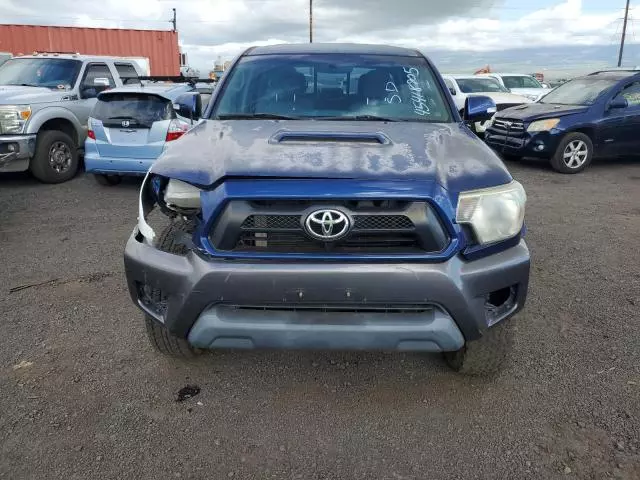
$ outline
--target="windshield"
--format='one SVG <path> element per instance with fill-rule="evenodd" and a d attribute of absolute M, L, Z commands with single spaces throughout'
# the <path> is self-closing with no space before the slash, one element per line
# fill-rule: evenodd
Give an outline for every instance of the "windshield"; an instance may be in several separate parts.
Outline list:
<path fill-rule="evenodd" d="M 17 58 L 9 60 L 0 66 L 0 85 L 20 85 L 64 89 L 70 89 L 74 85 L 82 64 L 80 61 L 68 59 L 34 58 Z"/>
<path fill-rule="evenodd" d="M 523 75 L 519 76 L 502 76 L 503 83 L 508 89 L 517 88 L 544 88 L 535 78 L 527 75 Z"/>
<path fill-rule="evenodd" d="M 245 57 L 233 68 L 211 113 L 211 118 L 250 118 L 254 116 L 299 119 L 416 121 L 439 122 L 451 122 L 449 108 L 427 62 L 422 57 L 411 57 L 343 54 L 305 54 L 301 55 L 262 55 Z"/>
<path fill-rule="evenodd" d="M 563 84 L 547 94 L 538 103 L 548 103 L 574 105 L 592 105 L 602 93 L 616 84 L 617 80 L 607 79 L 599 79 L 586 77 L 572 80 Z"/>
<path fill-rule="evenodd" d="M 466 93 L 493 92 L 508 92 L 508 90 L 498 83 L 496 80 L 488 78 L 455 78 L 461 92 Z"/>

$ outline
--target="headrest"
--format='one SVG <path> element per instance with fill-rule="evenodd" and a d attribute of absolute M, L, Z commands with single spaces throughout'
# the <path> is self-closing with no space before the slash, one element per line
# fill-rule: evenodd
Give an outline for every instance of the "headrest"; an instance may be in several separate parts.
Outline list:
<path fill-rule="evenodd" d="M 373 70 L 361 76 L 358 81 L 358 91 L 360 96 L 372 99 L 379 99 L 384 98 L 387 94 L 386 87 L 387 83 L 391 78 L 388 71 L 379 69 L 377 70 Z"/>

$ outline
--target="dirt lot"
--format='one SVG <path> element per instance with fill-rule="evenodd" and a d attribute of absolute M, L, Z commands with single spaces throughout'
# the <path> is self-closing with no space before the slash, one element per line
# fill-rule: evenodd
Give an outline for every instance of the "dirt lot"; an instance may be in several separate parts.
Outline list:
<path fill-rule="evenodd" d="M 86 175 L 59 186 L 40 185 L 26 175 L 0 177 L 0 319 L 0 479 L 63 478 L 284 478 L 321 479 L 551 478 L 640 479 L 640 160 L 598 162 L 581 175 L 563 176 L 536 162 L 511 163 L 512 172 L 528 188 L 528 240 L 533 259 L 530 295 L 525 311 L 519 317 L 515 351 L 507 371 L 492 380 L 467 379 L 450 372 L 438 356 L 312 352 L 229 352 L 212 355 L 195 364 L 172 362 L 155 354 L 147 343 L 140 314 L 126 295 L 121 252 L 136 219 L 137 181 L 112 188 L 99 187 Z M 187 384 L 197 384 L 202 390 L 196 397 L 178 404 L 175 393 Z M 10 293 L 11 288 L 39 284 Z"/>

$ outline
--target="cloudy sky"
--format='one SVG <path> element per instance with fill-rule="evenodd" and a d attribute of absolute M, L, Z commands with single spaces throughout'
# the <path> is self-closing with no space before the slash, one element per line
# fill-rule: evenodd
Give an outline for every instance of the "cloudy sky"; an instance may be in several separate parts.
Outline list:
<path fill-rule="evenodd" d="M 614 45 L 620 38 L 625 0 L 324 0 L 314 0 L 314 41 L 386 43 L 416 47 L 426 52 L 433 51 L 469 52 L 495 52 L 509 48 L 534 48 L 573 45 Z M 170 29 L 171 7 L 177 7 L 180 42 L 194 67 L 206 70 L 212 68 L 212 59 L 229 59 L 249 45 L 308 41 L 308 22 L 309 0 L 106 0 L 82 2 L 75 0 L 0 0 L 1 22 L 105 27 Z M 635 42 L 635 12 L 632 8 L 627 42 Z M 636 13 L 640 21 L 640 6 Z"/>

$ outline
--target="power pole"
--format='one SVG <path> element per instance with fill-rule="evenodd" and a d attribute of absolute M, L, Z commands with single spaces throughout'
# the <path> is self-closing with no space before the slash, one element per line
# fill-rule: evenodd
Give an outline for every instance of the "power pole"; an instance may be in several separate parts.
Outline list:
<path fill-rule="evenodd" d="M 309 39 L 310 43 L 313 43 L 313 0 L 309 0 Z"/>
<path fill-rule="evenodd" d="M 171 21 L 171 22 L 173 26 L 173 32 L 176 32 L 177 30 L 177 23 L 176 8 L 172 8 L 173 13 L 173 17 Z"/>
<path fill-rule="evenodd" d="M 626 0 L 626 7 L 623 25 L 621 41 L 620 45 L 618 63 L 618 67 L 621 67 L 623 52 L 625 40 L 627 23 L 628 17 L 630 0 Z"/>

